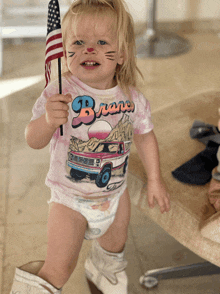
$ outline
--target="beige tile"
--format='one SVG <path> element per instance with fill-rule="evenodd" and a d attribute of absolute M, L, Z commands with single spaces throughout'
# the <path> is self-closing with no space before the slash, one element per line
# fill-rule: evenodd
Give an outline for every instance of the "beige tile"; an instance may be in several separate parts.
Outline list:
<path fill-rule="evenodd" d="M 15 199 L 13 198 L 22 199 L 28 196 L 29 193 L 34 193 L 34 186 L 38 189 L 43 189 L 41 194 L 40 190 L 38 196 L 36 191 L 36 199 L 40 200 L 43 199 L 45 200 L 45 196 L 43 195 L 45 186 L 44 184 L 46 175 L 48 171 L 49 167 L 49 146 L 43 149 L 39 150 L 35 150 L 29 147 L 26 142 L 24 136 L 24 131 L 27 121 L 19 121 L 20 123 L 12 127 L 11 132 L 11 139 L 10 158 L 9 162 L 10 166 L 10 180 L 8 190 L 9 196 L 8 194 L 9 199 Z"/>
<path fill-rule="evenodd" d="M 7 198 L 6 192 L 7 194 L 8 181 L 9 169 L 7 168 L 0 168 L 0 226 L 4 226 L 5 224 L 6 206 L 6 200 L 7 202 L 6 196 Z"/>
<path fill-rule="evenodd" d="M 15 268 L 31 261 L 38 260 L 44 260 L 46 252 L 46 222 L 42 221 L 42 223 L 27 225 L 17 224 L 19 225 L 8 225 L 6 229 L 5 251 L 5 255 L 3 271 L 3 294 L 8 294 L 11 286 L 14 274 Z"/>
<path fill-rule="evenodd" d="M 0 292 L 1 294 L 1 290 L 3 283 L 3 270 L 4 254 L 4 244 L 5 230 L 5 226 L 2 226 L 1 224 L 0 229 Z"/>
<path fill-rule="evenodd" d="M 0 168 L 0 214 L 0 294 L 1 292 L 1 288 L 3 284 L 3 269 L 5 249 L 5 231 L 6 221 L 5 223 L 6 217 L 6 193 L 8 181 L 8 175 L 9 169 L 7 168 Z"/>
<path fill-rule="evenodd" d="M 43 166 L 43 170 L 42 172 L 44 173 L 49 170 L 49 157 L 50 159 L 49 150 L 49 146 L 39 150 L 35 150 L 29 147 L 26 143 L 22 142 L 21 142 L 19 146 L 19 140 L 17 144 L 13 142 L 12 143 L 10 159 L 10 165 L 13 166 L 20 166 L 22 165 L 27 167 L 27 168 L 31 165 L 38 165 L 42 164 Z"/>
<path fill-rule="evenodd" d="M 220 38 L 217 37 L 217 34 L 194 34 L 185 36 L 192 43 L 192 50 L 185 54 L 168 58 L 152 59 L 138 59 L 138 65 L 143 73 L 145 78 L 144 85 L 139 86 L 147 98 L 150 99 L 152 111 L 164 108 L 172 104 L 177 103 L 193 95 L 193 94 L 205 92 L 212 90 L 219 90 L 220 88 L 219 84 L 220 74 L 218 67 L 219 58 Z"/>
<path fill-rule="evenodd" d="M 40 221 L 47 221 L 49 205 L 48 206 L 47 202 L 50 198 L 50 190 L 42 184 L 36 185 L 33 184 L 29 187 L 24 187 L 24 192 L 17 194 L 12 198 L 8 199 L 8 204 L 7 223 L 8 225 L 15 224 L 29 224 L 31 225 Z M 21 187 L 20 190 L 21 192 Z"/>
<path fill-rule="evenodd" d="M 7 115 L 12 123 L 11 126 L 11 130 L 15 130 L 13 129 L 19 130 L 19 129 L 24 131 L 24 128 L 31 118 L 32 114 L 32 108 L 34 104 L 37 99 L 41 94 L 41 93 L 44 89 L 45 84 L 44 80 L 42 81 L 37 83 L 31 86 L 25 88 L 10 95 L 3 99 L 5 101 L 5 108 L 7 108 Z M 13 88 L 13 79 L 11 79 L 11 85 Z M 35 76 L 36 74 L 32 75 Z"/>
<path fill-rule="evenodd" d="M 132 203 L 136 205 L 138 205 L 139 197 L 140 199 L 139 195 L 141 194 L 141 190 L 143 186 L 143 182 L 138 178 L 135 178 L 135 180 L 133 180 L 134 175 L 130 173 L 128 176 L 128 188 L 130 196 L 132 195 Z"/>
<path fill-rule="evenodd" d="M 16 267 L 31 261 L 40 260 L 44 260 L 46 252 L 46 221 L 41 223 L 28 225 L 15 225 L 7 227 L 6 250 L 5 254 L 4 271 L 3 290 L 2 294 L 8 294 L 11 286 L 14 274 L 14 271 Z M 81 293 L 90 294 L 85 277 L 84 270 L 84 263 L 90 247 L 92 242 L 85 240 L 82 247 L 79 258 L 77 266 L 74 272 L 68 282 L 65 286 L 63 292 L 66 294 Z"/>
<path fill-rule="evenodd" d="M 7 201 L 6 196 L 8 180 L 8 176 L 9 170 L 8 168 L 2 168 L 1 166 L 0 171 L 0 294 L 1 292 L 1 288 L 3 284 L 3 269 L 5 249 L 5 235 L 6 217 L 6 205 Z"/>
<path fill-rule="evenodd" d="M 19 123 L 15 124 L 12 124 L 10 132 L 10 160 L 9 162 L 10 166 L 23 165 L 27 167 L 37 164 L 43 164 L 45 165 L 45 169 L 48 169 L 50 156 L 49 155 L 49 144 L 48 146 L 44 148 L 39 150 L 35 150 L 29 147 L 25 139 L 25 128 L 28 124 L 28 120 L 26 119 L 22 120 L 18 118 Z M 27 109 L 25 113 L 28 113 Z"/>
<path fill-rule="evenodd" d="M 9 123 L 5 122 L 0 122 L 0 134 L 1 132 L 0 141 L 0 151 L 1 149 L 0 155 L 0 159 L 1 167 L 6 167 L 8 166 L 10 150 L 10 140 L 8 140 L 9 132 Z M 4 121 L 4 118 L 3 119 Z"/>
<path fill-rule="evenodd" d="M 182 77 L 184 70 L 180 61 L 181 58 L 185 58 L 182 56 L 180 57 L 175 57 L 168 59 L 142 59 L 138 60 L 138 64 L 145 77 L 144 82 L 140 83 L 141 87 L 141 91 L 145 94 L 146 97 L 151 103 L 152 112 L 171 104 L 181 101 L 185 98 L 186 94 L 184 83 Z"/>
<path fill-rule="evenodd" d="M 26 253 L 28 255 L 36 256 L 42 251 L 42 247 L 45 251 L 45 246 L 47 241 L 46 239 L 47 225 L 46 221 L 37 222 L 39 223 L 28 225 L 30 224 L 26 224 L 8 225 L 6 229 L 6 241 L 5 239 L 6 245 L 5 252 L 6 262 L 11 261 L 17 257 L 20 259 L 23 255 L 24 258 Z M 19 260 L 15 261 L 16 260 L 12 261 L 18 264 Z"/>
<path fill-rule="evenodd" d="M 35 223 L 41 220 L 47 220 L 48 208 L 47 202 L 50 198 L 50 190 L 46 187 L 45 182 L 46 175 L 49 167 L 49 153 L 47 148 L 40 150 L 34 150 L 27 146 L 23 147 L 18 144 L 17 150 L 14 145 L 12 149 L 10 161 L 10 181 L 8 185 L 8 205 L 7 224 L 13 224 L 20 223 L 22 224 Z"/>
<path fill-rule="evenodd" d="M 136 246 L 136 243 L 133 237 L 133 233 L 131 229 L 132 228 L 129 228 L 128 239 L 125 250 L 125 255 L 128 262 L 128 265 L 126 270 L 128 277 L 129 283 L 128 290 L 129 288 L 129 293 L 133 294 L 138 293 L 136 294 L 142 293 L 143 289 L 139 283 L 139 279 L 143 272 L 142 264 L 140 256 L 138 250 Z"/>
<path fill-rule="evenodd" d="M 47 167 L 43 164 L 36 164 L 34 165 L 30 164 L 28 165 L 12 165 L 10 171 L 10 180 L 8 190 L 8 196 L 10 199 L 15 198 L 19 198 L 24 197 L 26 193 L 27 194 L 29 190 L 31 190 L 34 185 L 38 186 L 39 185 L 43 185 L 47 172 Z M 30 161 L 31 163 L 31 159 L 30 157 Z"/>
<path fill-rule="evenodd" d="M 24 76 L 36 75 L 44 73 L 44 66 L 45 46 L 45 42 L 26 42 L 20 45 L 9 44 L 5 44 L 4 49 L 4 56 L 3 77 L 8 79 L 8 77 L 12 78 Z"/>

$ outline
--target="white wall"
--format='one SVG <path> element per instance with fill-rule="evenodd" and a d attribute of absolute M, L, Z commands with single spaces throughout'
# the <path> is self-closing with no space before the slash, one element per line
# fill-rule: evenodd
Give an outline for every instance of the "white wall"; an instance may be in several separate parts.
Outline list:
<path fill-rule="evenodd" d="M 220 0 L 155 0 L 156 2 L 157 12 L 156 17 L 157 21 L 180 21 L 196 19 L 220 19 Z M 128 6 L 133 17 L 135 21 L 145 21 L 146 17 L 147 6 L 148 0 L 126 0 Z"/>
<path fill-rule="evenodd" d="M 157 21 L 180 21 L 196 19 L 220 19 L 220 0 L 155 0 L 157 5 L 157 13 L 156 17 Z M 146 16 L 147 6 L 148 0 L 125 0 L 133 17 L 135 22 L 141 22 L 146 21 Z M 17 5 L 21 6 L 29 3 L 29 5 L 43 5 L 47 6 L 49 0 L 3 0 L 4 5 L 8 5 L 13 6 Z M 59 0 L 60 4 L 64 3 L 68 3 L 72 0 Z"/>

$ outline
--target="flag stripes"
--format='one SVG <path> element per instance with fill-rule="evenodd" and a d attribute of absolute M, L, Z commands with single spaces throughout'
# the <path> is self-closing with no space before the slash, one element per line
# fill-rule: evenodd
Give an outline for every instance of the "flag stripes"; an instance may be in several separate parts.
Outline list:
<path fill-rule="evenodd" d="M 55 59 L 60 58 L 63 56 L 63 50 L 62 35 L 60 21 L 60 16 L 59 5 L 58 0 L 52 0 L 49 2 L 48 9 L 48 18 L 47 35 L 46 42 L 45 63 L 45 74 L 46 84 L 45 88 L 47 86 L 50 80 L 51 72 L 51 61 Z"/>

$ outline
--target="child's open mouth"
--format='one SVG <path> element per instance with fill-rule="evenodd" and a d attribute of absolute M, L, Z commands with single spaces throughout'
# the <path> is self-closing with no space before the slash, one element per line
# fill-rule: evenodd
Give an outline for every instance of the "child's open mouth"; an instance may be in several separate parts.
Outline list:
<path fill-rule="evenodd" d="M 80 64 L 82 65 L 82 66 L 86 68 L 93 68 L 99 66 L 100 64 L 94 61 L 86 61 Z"/>

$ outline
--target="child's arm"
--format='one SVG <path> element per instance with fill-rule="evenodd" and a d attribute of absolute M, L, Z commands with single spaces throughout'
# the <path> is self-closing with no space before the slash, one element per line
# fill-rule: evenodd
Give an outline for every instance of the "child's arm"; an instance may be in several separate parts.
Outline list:
<path fill-rule="evenodd" d="M 46 112 L 39 118 L 30 122 L 26 128 L 25 133 L 26 140 L 29 146 L 35 149 L 41 149 L 48 145 L 54 133 L 59 126 L 66 123 L 68 120 L 68 110 L 69 108 L 67 104 L 72 101 L 71 94 L 65 95 L 54 95 L 47 99 L 47 102 L 45 106 Z"/>
<path fill-rule="evenodd" d="M 147 174 L 148 182 L 147 186 L 148 196 L 148 202 L 150 207 L 153 208 L 154 206 L 154 200 L 155 198 L 160 207 L 161 213 L 168 212 L 170 208 L 170 204 L 169 195 L 164 184 L 162 179 L 160 170 L 159 153 L 158 145 L 156 137 L 153 131 L 142 135 L 134 134 L 134 141 L 138 152 L 144 166 L 145 170 Z"/>

